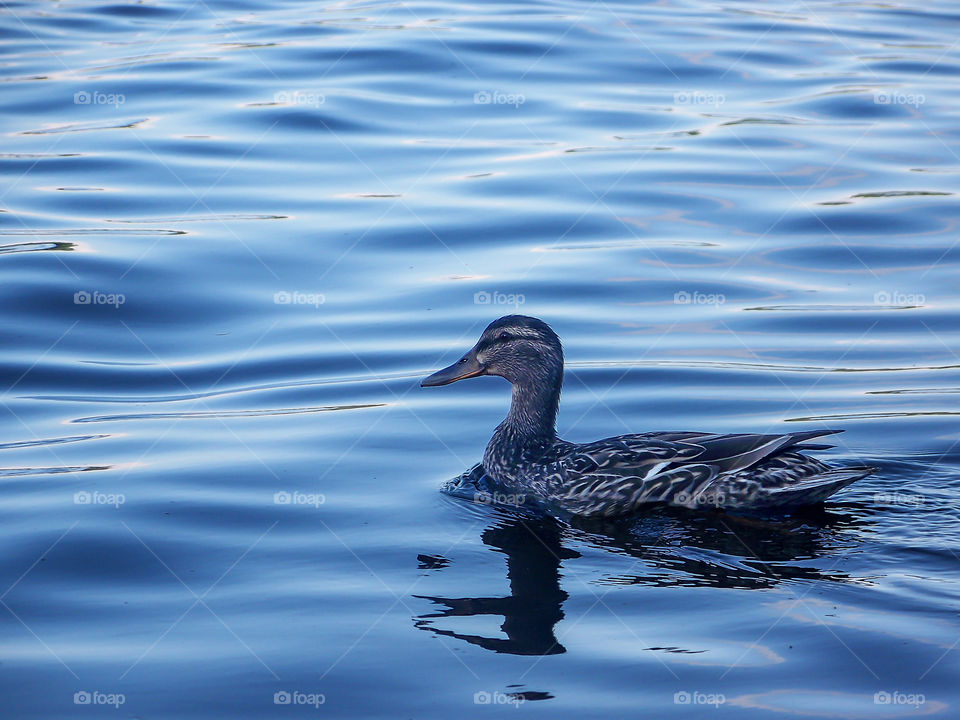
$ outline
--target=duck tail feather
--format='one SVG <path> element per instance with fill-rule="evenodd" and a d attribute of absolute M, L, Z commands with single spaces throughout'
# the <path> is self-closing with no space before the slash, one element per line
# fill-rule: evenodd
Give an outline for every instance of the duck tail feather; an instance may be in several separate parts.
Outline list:
<path fill-rule="evenodd" d="M 815 438 L 842 433 L 845 430 L 839 429 L 824 429 L 819 430 L 813 430 L 788 433 L 787 436 L 791 438 L 791 442 L 785 447 L 788 447 Z"/>
<path fill-rule="evenodd" d="M 814 504 L 821 502 L 852 483 L 876 472 L 878 468 L 870 466 L 852 466 L 850 467 L 836 468 L 792 484 L 766 490 L 764 505 L 781 507 L 785 506 Z"/>

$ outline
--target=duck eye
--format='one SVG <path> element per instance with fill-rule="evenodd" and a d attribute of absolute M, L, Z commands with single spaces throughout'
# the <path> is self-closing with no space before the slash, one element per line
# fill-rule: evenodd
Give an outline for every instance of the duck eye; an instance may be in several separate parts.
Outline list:
<path fill-rule="evenodd" d="M 505 332 L 501 332 L 498 336 L 497 339 L 503 341 L 508 340 L 512 337 L 508 332 L 504 331 Z"/>
<path fill-rule="evenodd" d="M 467 362 L 467 358 L 465 356 L 458 361 L 458 364 L 462 364 L 466 362 Z"/>

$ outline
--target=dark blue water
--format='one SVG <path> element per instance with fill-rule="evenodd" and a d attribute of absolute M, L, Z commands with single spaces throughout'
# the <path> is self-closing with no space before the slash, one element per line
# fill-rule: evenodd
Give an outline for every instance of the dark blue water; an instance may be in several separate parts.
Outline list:
<path fill-rule="evenodd" d="M 3 4 L 0 183 L 0 409 L 0 678 L 5 716 L 22 718 L 503 717 L 880 717 L 958 716 L 960 485 L 958 242 L 960 14 L 953 2 L 567 2 L 507 3 L 81 2 Z M 510 401 L 506 383 L 491 377 L 423 391 L 417 379 L 457 358 L 491 319 L 516 310 L 548 320 L 565 341 L 568 369 L 558 429 L 571 441 L 649 430 L 760 432 L 845 427 L 828 460 L 881 466 L 821 509 L 776 520 L 658 511 L 619 525 L 541 521 L 442 496 L 439 485 L 475 462 Z"/>

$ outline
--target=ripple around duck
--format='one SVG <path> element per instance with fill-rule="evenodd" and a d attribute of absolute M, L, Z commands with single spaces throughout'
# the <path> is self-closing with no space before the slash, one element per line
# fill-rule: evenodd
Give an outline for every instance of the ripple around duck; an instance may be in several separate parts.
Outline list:
<path fill-rule="evenodd" d="M 960 411 L 953 411 L 940 410 L 936 411 L 881 412 L 873 413 L 856 413 L 810 416 L 786 418 L 784 422 L 815 422 L 841 420 L 855 420 L 885 418 L 910 417 L 927 417 L 960 415 Z"/>
<path fill-rule="evenodd" d="M 0 160 L 38 160 L 51 159 L 70 158 L 83 157 L 82 153 L 0 153 Z"/>
<path fill-rule="evenodd" d="M 428 370 L 415 372 L 369 375 L 359 375 L 335 378 L 319 379 L 308 379 L 251 385 L 239 387 L 173 394 L 161 393 L 153 395 L 74 395 L 70 394 L 50 395 L 29 395 L 19 396 L 25 399 L 75 403 L 130 403 L 134 404 L 169 403 L 223 397 L 241 397 L 248 393 L 255 393 L 267 391 L 344 385 L 367 384 L 380 385 L 390 381 L 421 378 L 429 374 Z M 165 374 L 166 368 L 156 363 L 108 363 L 108 365 L 125 365 L 133 367 L 159 367 Z"/>
<path fill-rule="evenodd" d="M 849 196 L 852 198 L 890 198 L 920 196 L 947 196 L 955 194 L 951 192 L 911 190 L 900 190 L 898 191 L 893 191 L 871 192 L 859 193 Z"/>
<path fill-rule="evenodd" d="M 148 224 L 198 222 L 221 222 L 239 220 L 278 220 L 289 219 L 289 216 L 280 215 L 229 213 L 215 215 L 209 215 L 175 216 L 159 218 L 106 219 L 107 222 L 130 224 Z"/>
<path fill-rule="evenodd" d="M 929 395 L 952 394 L 960 393 L 960 388 L 912 388 L 910 389 L 880 390 L 868 391 L 867 394 L 890 395 Z"/>
<path fill-rule="evenodd" d="M 0 468 L 0 477 L 15 477 L 37 475 L 51 475 L 76 473 L 83 472 L 109 470 L 112 466 L 61 466 L 57 467 L 34 467 L 12 468 Z"/>
<path fill-rule="evenodd" d="M 39 252 L 55 250 L 58 251 L 71 251 L 77 249 L 77 244 L 68 242 L 55 242 L 38 242 L 16 243 L 0 245 L 0 254 L 8 254 L 32 252 Z"/>
<path fill-rule="evenodd" d="M 68 133 L 91 132 L 103 130 L 130 129 L 140 127 L 150 122 L 150 118 L 141 118 L 132 120 L 102 121 L 94 121 L 87 123 L 54 124 L 44 128 L 21 131 L 20 135 L 46 135 Z"/>
<path fill-rule="evenodd" d="M 803 717 L 822 717 L 841 718 L 845 720 L 866 720 L 872 718 L 893 718 L 937 714 L 947 709 L 947 704 L 940 702 L 928 702 L 925 698 L 922 708 L 902 702 L 898 704 L 877 704 L 877 694 L 858 694 L 839 691 L 825 691 L 797 688 L 793 689 L 780 689 L 758 694 L 742 695 L 726 699 L 730 704 L 740 707 L 786 713 Z M 903 693 L 905 698 L 916 694 Z"/>
<path fill-rule="evenodd" d="M 721 361 L 686 361 L 644 360 L 632 362 L 626 361 L 606 362 L 602 361 L 582 362 L 567 362 L 566 367 L 600 368 L 609 367 L 664 367 L 730 369 L 748 372 L 759 370 L 780 373 L 790 372 L 799 373 L 811 372 L 816 373 L 860 373 L 947 370 L 960 370 L 960 364 L 953 364 L 934 366 L 898 366 L 876 367 L 793 365 Z"/>
<path fill-rule="evenodd" d="M 748 307 L 743 308 L 744 311 L 781 312 L 802 312 L 806 313 L 829 312 L 876 312 L 880 310 L 904 310 L 917 309 L 923 307 L 922 305 L 874 305 L 852 305 L 779 305 Z"/>
<path fill-rule="evenodd" d="M 105 422 L 112 422 L 132 420 L 150 420 L 170 418 L 175 419 L 217 419 L 291 415 L 385 407 L 387 403 L 365 404 L 316 407 L 286 408 L 243 410 L 193 411 L 158 413 L 145 413 L 96 416 L 76 418 L 71 422 L 82 423 Z"/>
<path fill-rule="evenodd" d="M 143 236 L 158 235 L 162 236 L 179 235 L 187 235 L 186 231 L 167 229 L 139 229 L 92 228 L 43 229 L 21 228 L 20 229 L 0 230 L 0 236 L 56 236 L 60 237 L 89 236 L 100 236 L 114 234 L 126 236 Z M 65 243 L 20 243 L 0 246 L 0 253 L 7 252 L 25 252 L 24 247 L 34 246 L 30 249 L 41 250 L 58 249 L 56 250 L 73 249 L 72 247 L 64 247 Z M 45 245 L 47 247 L 35 247 Z"/>
<path fill-rule="evenodd" d="M 0 443 L 0 450 L 25 448 L 32 447 L 41 447 L 99 439 L 108 438 L 110 435 L 101 434 L 96 435 L 85 435 L 65 437 L 30 440 L 31 441 L 21 441 Z"/>

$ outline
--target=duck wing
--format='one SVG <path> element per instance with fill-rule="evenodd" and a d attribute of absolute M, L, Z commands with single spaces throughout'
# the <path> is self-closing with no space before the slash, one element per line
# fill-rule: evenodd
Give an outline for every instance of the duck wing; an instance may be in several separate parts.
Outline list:
<path fill-rule="evenodd" d="M 579 444 L 564 443 L 558 446 L 558 454 L 554 459 L 558 471 L 562 470 L 572 476 L 605 471 L 623 471 L 643 477 L 668 463 L 681 463 L 689 461 L 703 453 L 706 449 L 698 444 L 670 441 L 643 434 L 632 434 L 602 439 L 591 443 Z"/>
<path fill-rule="evenodd" d="M 749 468 L 764 460 L 810 439 L 843 432 L 842 430 L 814 430 L 782 434 L 714 434 L 681 432 L 651 433 L 647 435 L 662 441 L 682 442 L 696 445 L 704 448 L 704 452 L 696 456 L 696 462 L 714 464 L 717 468 L 718 474 L 731 473 Z M 819 445 L 800 445 L 796 450 L 824 449 L 829 446 Z"/>
<path fill-rule="evenodd" d="M 697 463 L 695 459 L 706 451 L 698 444 L 670 441 L 645 435 L 624 435 L 581 445 L 564 444 L 559 447 L 559 456 L 544 465 L 542 475 L 549 497 L 566 510 L 580 515 L 610 517 L 635 511 L 641 505 L 665 501 L 686 486 L 707 484 L 717 475 L 714 467 Z"/>
<path fill-rule="evenodd" d="M 817 430 L 782 434 L 717 434 L 690 432 L 663 432 L 620 436 L 582 445 L 567 445 L 565 454 L 547 467 L 548 484 L 553 486 L 551 495 L 565 508 L 577 514 L 608 517 L 636 511 L 641 505 L 663 502 L 697 508 L 710 500 L 716 506 L 738 506 L 754 503 L 771 506 L 816 502 L 863 475 L 863 467 L 841 475 L 822 463 L 801 453 L 805 449 L 821 449 L 822 445 L 802 445 L 809 439 L 842 432 L 835 430 Z M 766 465 L 777 458 L 784 458 L 773 463 L 769 477 Z"/>
<path fill-rule="evenodd" d="M 691 508 L 720 507 L 728 509 L 787 509 L 821 502 L 848 485 L 877 471 L 875 466 L 855 466 L 833 467 L 815 458 L 799 452 L 806 446 L 800 445 L 784 452 L 779 452 L 756 466 L 717 477 L 714 481 L 700 488 L 697 495 L 674 499 L 671 503 Z"/>
<path fill-rule="evenodd" d="M 588 517 L 613 517 L 632 513 L 645 505 L 670 502 L 679 497 L 698 497 L 702 492 L 716 477 L 716 469 L 710 465 L 691 463 L 642 476 L 622 474 L 613 472 L 596 472 L 575 477 L 568 477 L 562 488 L 562 493 L 554 497 L 558 504 L 569 512 Z"/>

